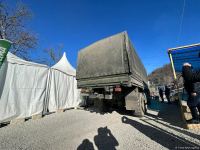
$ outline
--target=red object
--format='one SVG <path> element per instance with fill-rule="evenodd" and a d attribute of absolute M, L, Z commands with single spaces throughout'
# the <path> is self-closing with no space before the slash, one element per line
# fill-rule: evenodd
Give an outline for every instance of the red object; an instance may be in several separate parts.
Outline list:
<path fill-rule="evenodd" d="M 116 92 L 121 92 L 122 90 L 120 86 L 118 85 L 117 85 L 114 90 Z"/>

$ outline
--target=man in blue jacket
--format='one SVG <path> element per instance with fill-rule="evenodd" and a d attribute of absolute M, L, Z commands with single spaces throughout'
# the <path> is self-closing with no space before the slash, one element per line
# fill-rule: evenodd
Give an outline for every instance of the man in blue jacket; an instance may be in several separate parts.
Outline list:
<path fill-rule="evenodd" d="M 200 123 L 199 120 L 200 116 L 199 118 L 198 112 L 198 110 L 200 114 L 200 71 L 193 71 L 192 69 L 192 65 L 188 63 L 184 63 L 183 66 L 182 70 L 182 74 L 184 81 L 184 86 L 189 96 L 187 103 L 191 111 L 192 117 L 191 123 Z"/>

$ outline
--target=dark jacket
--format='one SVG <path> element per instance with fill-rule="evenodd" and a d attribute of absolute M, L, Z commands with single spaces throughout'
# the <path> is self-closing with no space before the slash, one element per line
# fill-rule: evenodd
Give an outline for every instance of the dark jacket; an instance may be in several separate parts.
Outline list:
<path fill-rule="evenodd" d="M 170 95 L 170 88 L 166 87 L 165 88 L 165 95 Z"/>
<path fill-rule="evenodd" d="M 197 105 L 200 101 L 200 92 L 197 87 L 198 83 L 199 81 L 200 83 L 200 71 L 192 71 L 192 68 L 188 66 L 184 66 L 182 69 L 182 74 L 184 81 L 184 86 L 189 96 L 188 103 L 189 106 L 193 106 Z M 197 93 L 197 96 L 196 97 L 192 96 L 192 93 Z"/>

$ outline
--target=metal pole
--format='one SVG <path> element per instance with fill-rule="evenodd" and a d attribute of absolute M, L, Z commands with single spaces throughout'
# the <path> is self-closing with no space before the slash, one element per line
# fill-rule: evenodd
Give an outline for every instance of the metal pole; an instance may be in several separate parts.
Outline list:
<path fill-rule="evenodd" d="M 179 89 L 179 86 L 177 81 L 177 77 L 174 65 L 172 54 L 171 54 L 169 50 L 168 52 L 170 59 L 172 68 L 175 81 L 175 85 L 177 89 L 178 95 L 179 103 L 181 106 L 181 97 Z M 182 107 L 181 108 L 182 110 Z"/>
<path fill-rule="evenodd" d="M 172 55 L 170 52 L 169 55 L 170 59 L 173 72 L 174 77 L 175 81 L 177 78 L 175 69 L 173 60 Z"/>

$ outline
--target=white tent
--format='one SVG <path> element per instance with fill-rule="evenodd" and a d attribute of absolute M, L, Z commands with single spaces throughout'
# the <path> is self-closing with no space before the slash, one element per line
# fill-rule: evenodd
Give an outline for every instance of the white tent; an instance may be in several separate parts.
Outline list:
<path fill-rule="evenodd" d="M 63 56 L 58 63 L 51 67 L 50 87 L 49 100 L 49 106 L 48 108 L 50 112 L 56 111 L 56 110 L 69 108 L 78 106 L 80 102 L 80 92 L 77 88 L 76 74 L 76 70 L 73 68 L 69 62 L 66 57 L 66 55 L 64 52 Z"/>
<path fill-rule="evenodd" d="M 0 122 L 8 121 L 12 119 L 29 117 L 33 115 L 42 113 L 46 96 L 46 90 L 48 75 L 48 68 L 47 66 L 23 60 L 16 56 L 10 53 L 9 52 L 5 61 L 0 69 Z"/>

